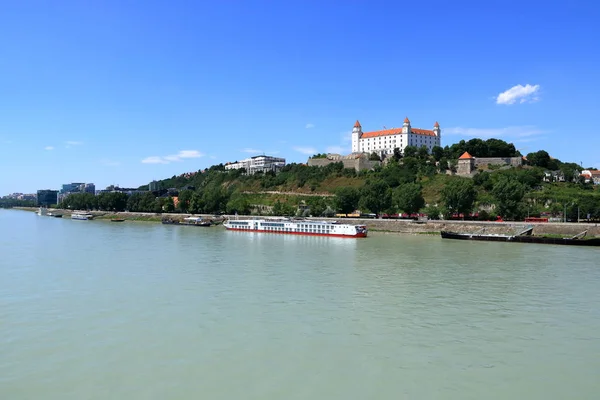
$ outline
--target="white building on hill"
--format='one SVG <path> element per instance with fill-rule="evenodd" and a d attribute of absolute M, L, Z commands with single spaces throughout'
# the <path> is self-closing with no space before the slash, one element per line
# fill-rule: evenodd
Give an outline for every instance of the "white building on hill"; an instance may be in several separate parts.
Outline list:
<path fill-rule="evenodd" d="M 403 153 L 406 146 L 414 146 L 418 148 L 425 146 L 430 153 L 434 146 L 441 146 L 441 130 L 438 122 L 435 122 L 433 130 L 429 130 L 411 127 L 409 119 L 405 118 L 404 122 L 402 127 L 368 132 L 363 132 L 359 121 L 356 121 L 352 133 L 352 152 L 361 152 L 370 153 L 375 152 L 381 155 L 389 155 L 393 154 L 394 148 L 398 148 Z"/>
<path fill-rule="evenodd" d="M 253 174 L 257 172 L 265 172 L 272 171 L 276 172 L 284 166 L 286 162 L 285 158 L 283 158 L 261 155 L 239 161 L 226 163 L 225 166 L 225 170 L 231 170 L 244 168 L 247 174 Z"/>

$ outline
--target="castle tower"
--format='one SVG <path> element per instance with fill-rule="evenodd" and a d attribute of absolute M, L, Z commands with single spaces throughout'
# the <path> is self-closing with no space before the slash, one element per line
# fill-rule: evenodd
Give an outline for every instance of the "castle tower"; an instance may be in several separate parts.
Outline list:
<path fill-rule="evenodd" d="M 360 139 L 362 135 L 362 128 L 358 119 L 354 125 L 352 132 L 352 152 L 361 152 Z"/>
<path fill-rule="evenodd" d="M 475 159 L 468 152 L 464 152 L 458 159 L 457 172 L 458 175 L 470 175 L 475 169 Z"/>
<path fill-rule="evenodd" d="M 433 131 L 435 135 L 439 138 L 441 138 L 441 131 L 439 123 L 436 121 L 434 125 Z"/>
<path fill-rule="evenodd" d="M 410 120 L 406 117 L 403 124 L 402 131 L 403 134 L 407 134 L 411 133 L 411 129 Z"/>

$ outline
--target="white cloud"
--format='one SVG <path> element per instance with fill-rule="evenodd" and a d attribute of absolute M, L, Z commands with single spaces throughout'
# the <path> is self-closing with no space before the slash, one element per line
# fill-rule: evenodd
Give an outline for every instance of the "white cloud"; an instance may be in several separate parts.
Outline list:
<path fill-rule="evenodd" d="M 190 158 L 200 158 L 204 156 L 204 154 L 196 150 L 183 150 L 178 153 L 178 157 L 183 159 Z"/>
<path fill-rule="evenodd" d="M 254 154 L 258 154 L 262 153 L 262 150 L 251 148 L 245 148 L 241 150 L 241 152 Z"/>
<path fill-rule="evenodd" d="M 142 163 L 151 164 L 168 164 L 172 162 L 180 162 L 185 159 L 194 158 L 199 158 L 204 156 L 204 154 L 196 150 L 181 150 L 177 154 L 164 156 L 151 156 L 146 158 L 141 161 Z"/>
<path fill-rule="evenodd" d="M 351 153 L 351 139 L 352 131 L 345 131 L 340 134 L 340 145 L 331 145 L 326 148 L 326 153 L 332 153 L 344 155 Z"/>
<path fill-rule="evenodd" d="M 459 127 L 447 128 L 442 131 L 442 134 L 466 136 L 476 138 L 522 138 L 543 135 L 545 132 L 534 126 L 510 126 L 512 127 L 498 128 L 467 128 Z"/>
<path fill-rule="evenodd" d="M 307 123 L 305 127 L 306 129 L 310 129 L 315 128 L 315 125 L 311 123 Z"/>
<path fill-rule="evenodd" d="M 340 146 L 330 146 L 326 148 L 326 152 L 328 153 L 332 153 L 344 155 L 347 153 L 348 153 L 347 148 Z"/>
<path fill-rule="evenodd" d="M 292 148 L 294 149 L 294 150 L 300 153 L 308 155 L 313 155 L 317 153 L 317 150 L 311 147 L 307 147 L 297 146 Z"/>
<path fill-rule="evenodd" d="M 533 102 L 539 100 L 537 94 L 540 88 L 540 85 L 533 85 L 527 84 L 524 86 L 519 84 L 499 94 L 496 98 L 496 103 L 508 105 L 516 103 L 517 101 L 520 103 Z"/>
<path fill-rule="evenodd" d="M 48 151 L 54 150 L 54 147 L 52 146 L 46 146 L 44 149 Z"/>
<path fill-rule="evenodd" d="M 157 156 L 151 156 L 146 158 L 141 161 L 142 163 L 151 164 L 167 164 L 170 162 L 165 160 L 161 157 Z"/>
<path fill-rule="evenodd" d="M 65 142 L 67 145 L 74 146 L 83 145 L 83 142 L 79 141 L 67 141 Z"/>

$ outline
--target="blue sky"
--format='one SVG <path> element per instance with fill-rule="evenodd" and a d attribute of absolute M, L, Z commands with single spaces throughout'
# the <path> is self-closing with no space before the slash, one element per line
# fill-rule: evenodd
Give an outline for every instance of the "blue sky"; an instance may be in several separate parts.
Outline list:
<path fill-rule="evenodd" d="M 388 1 L 233 1 L 225 2 L 165 1 L 32 1 L 3 2 L 0 11 L 0 194 L 58 187 L 67 182 L 94 182 L 99 188 L 113 183 L 128 187 L 264 152 L 285 157 L 291 162 L 305 162 L 309 153 L 329 151 L 349 152 L 349 133 L 358 118 L 366 131 L 400 126 L 407 115 L 414 127 L 429 128 L 438 120 L 442 129 L 442 146 L 473 137 L 495 137 L 514 142 L 523 153 L 545 149 L 554 157 L 600 168 L 600 141 L 597 127 L 600 53 L 598 49 L 600 6 L 590 1 L 457 1 L 402 2 Z"/>

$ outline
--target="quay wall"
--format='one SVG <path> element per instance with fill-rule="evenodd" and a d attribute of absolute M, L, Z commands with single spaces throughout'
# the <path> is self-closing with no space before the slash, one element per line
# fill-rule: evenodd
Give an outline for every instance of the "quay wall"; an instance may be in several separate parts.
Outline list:
<path fill-rule="evenodd" d="M 536 223 L 514 222 L 490 222 L 468 221 L 431 220 L 426 222 L 418 222 L 406 220 L 360 219 L 343 218 L 338 220 L 346 223 L 367 225 L 370 230 L 414 234 L 437 232 L 444 230 L 463 233 L 475 232 L 485 228 L 485 233 L 512 234 L 517 233 L 530 226 L 534 226 L 533 235 L 575 235 L 587 230 L 587 236 L 596 236 L 600 237 L 600 224 L 588 223 Z"/>
<path fill-rule="evenodd" d="M 369 230 L 376 231 L 412 234 L 438 233 L 443 230 L 465 233 L 475 232 L 485 228 L 485 233 L 512 234 L 517 233 L 527 227 L 534 226 L 533 235 L 575 235 L 587 230 L 587 237 L 595 236 L 600 237 L 600 223 L 558 223 L 554 222 L 542 223 L 508 222 L 495 222 L 440 220 L 431 220 L 423 222 L 418 222 L 410 220 L 378 219 L 342 218 L 309 218 L 307 219 L 337 221 L 342 223 L 366 225 Z M 97 219 L 124 218 L 130 220 L 159 222 L 163 218 L 182 219 L 193 214 L 161 213 L 119 212 L 91 211 Z M 233 216 L 224 215 L 219 217 L 209 214 L 195 214 L 204 218 L 219 221 Z M 66 217 L 70 217 L 72 211 L 55 209 L 49 211 L 62 213 Z M 37 208 L 18 207 L 19 210 L 37 211 Z M 238 218 L 256 218 L 256 216 L 238 216 Z"/>

